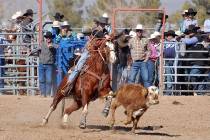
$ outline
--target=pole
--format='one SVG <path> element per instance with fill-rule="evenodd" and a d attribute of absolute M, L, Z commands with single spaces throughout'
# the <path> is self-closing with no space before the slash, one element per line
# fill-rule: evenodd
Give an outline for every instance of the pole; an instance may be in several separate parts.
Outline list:
<path fill-rule="evenodd" d="M 38 14 L 39 24 L 39 28 L 38 41 L 39 47 L 41 47 L 42 43 L 42 39 L 43 41 L 42 36 L 42 0 L 38 0 Z"/>

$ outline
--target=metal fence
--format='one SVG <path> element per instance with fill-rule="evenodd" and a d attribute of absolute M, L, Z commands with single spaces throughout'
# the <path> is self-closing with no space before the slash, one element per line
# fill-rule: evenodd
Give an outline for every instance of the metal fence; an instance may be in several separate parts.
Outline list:
<path fill-rule="evenodd" d="M 13 35 L 16 36 L 16 39 L 6 44 L 1 44 L 0 47 L 4 47 L 4 51 L 0 56 L 1 60 L 5 62 L 6 63 L 0 65 L 1 73 L 2 74 L 0 78 L 0 80 L 4 82 L 3 83 L 0 89 L 0 93 L 8 94 L 12 94 L 16 95 L 20 94 L 35 95 L 35 94 L 38 89 L 38 73 L 37 69 L 38 65 L 38 58 L 34 56 L 29 57 L 28 54 L 29 56 L 30 51 L 38 47 L 37 38 L 37 37 L 36 33 L 32 32 L 22 33 L 23 32 L 15 33 L 6 33 L 2 32 L 0 35 L 1 36 Z M 25 42 L 24 39 L 26 35 L 34 36 L 33 37 L 29 42 Z M 8 47 L 11 51 L 11 54 L 8 54 Z"/>
<path fill-rule="evenodd" d="M 200 57 L 194 58 L 190 57 L 186 54 L 195 53 L 195 55 L 199 53 L 208 53 L 208 49 L 199 50 L 195 50 L 181 49 L 179 48 L 186 45 L 180 42 L 177 42 L 176 49 L 176 57 L 174 58 L 167 58 L 161 57 L 162 60 L 163 58 L 163 65 L 159 65 L 162 67 L 163 71 L 158 73 L 163 74 L 158 78 L 162 78 L 163 83 L 160 83 L 164 95 L 203 95 L 207 93 L 210 93 L 210 83 L 209 74 L 210 66 L 209 67 L 210 58 L 208 57 L 204 58 L 206 57 L 198 58 Z M 202 65 L 198 65 L 200 61 L 204 61 L 202 62 L 203 64 Z M 196 64 L 191 64 L 192 61 L 197 63 Z M 168 64 L 168 62 L 171 62 L 171 65 Z"/>

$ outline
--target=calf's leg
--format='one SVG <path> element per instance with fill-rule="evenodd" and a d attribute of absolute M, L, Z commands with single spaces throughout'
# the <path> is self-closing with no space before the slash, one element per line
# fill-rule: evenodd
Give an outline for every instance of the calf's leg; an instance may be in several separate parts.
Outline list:
<path fill-rule="evenodd" d="M 111 109 L 111 116 L 110 123 L 110 127 L 113 128 L 115 121 L 115 113 L 116 109 L 122 104 L 116 99 L 112 102 Z"/>

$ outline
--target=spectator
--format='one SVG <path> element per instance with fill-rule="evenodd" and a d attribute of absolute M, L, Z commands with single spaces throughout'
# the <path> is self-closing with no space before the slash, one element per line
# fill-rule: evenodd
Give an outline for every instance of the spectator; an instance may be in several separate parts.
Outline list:
<path fill-rule="evenodd" d="M 3 80 L 4 74 L 4 69 L 5 68 L 1 67 L 5 65 L 4 52 L 7 42 L 5 38 L 0 37 L 0 88 L 4 88 L 4 78 Z M 1 89 L 0 91 L 0 95 L 2 95 Z"/>
<path fill-rule="evenodd" d="M 162 35 L 158 32 L 154 32 L 153 35 L 152 33 L 149 39 L 149 42 L 147 47 L 150 52 L 149 58 L 147 62 L 148 74 L 149 76 L 148 81 L 150 86 L 154 85 L 154 79 L 156 74 L 158 74 L 156 70 L 156 63 L 160 55 L 160 40 L 157 38 Z"/>
<path fill-rule="evenodd" d="M 157 22 L 155 26 L 155 31 L 160 32 L 162 31 L 163 25 L 163 18 L 164 14 L 163 13 L 159 13 L 157 17 L 155 18 L 157 18 Z M 168 15 L 165 15 L 165 31 L 168 32 L 166 31 L 171 30 L 171 24 L 167 21 L 168 17 Z"/>
<path fill-rule="evenodd" d="M 54 43 L 56 43 L 56 39 L 60 32 L 60 22 L 58 21 L 53 21 L 52 30 L 51 31 L 53 35 L 54 36 L 55 36 L 53 40 Z"/>
<path fill-rule="evenodd" d="M 131 57 L 133 62 L 131 68 L 130 76 L 128 82 L 129 83 L 135 83 L 136 78 L 139 71 L 140 69 L 140 76 L 142 79 L 142 83 L 145 87 L 149 87 L 148 76 L 148 71 L 146 61 L 147 63 L 148 57 L 148 52 L 147 45 L 148 41 L 147 39 L 143 37 L 143 26 L 140 24 L 138 24 L 135 29 L 136 31 L 136 37 L 130 39 L 129 42 L 129 46 L 131 54 Z"/>
<path fill-rule="evenodd" d="M 55 57 L 56 51 L 54 47 L 53 40 L 53 36 L 51 32 L 46 32 L 46 34 L 44 36 L 45 39 L 44 40 L 43 46 L 41 48 L 39 55 L 39 80 L 41 96 L 46 97 L 51 95 L 51 91 L 52 87 L 53 67 L 55 62 Z"/>
<path fill-rule="evenodd" d="M 58 86 L 67 72 L 69 68 L 69 61 L 73 59 L 74 57 L 74 49 L 71 43 L 73 40 L 77 40 L 76 34 L 73 32 L 72 31 L 70 24 L 66 21 L 64 21 L 61 25 L 61 27 L 59 35 L 56 36 L 56 43 L 59 45 L 60 49 L 58 50 L 66 50 L 66 52 L 64 53 L 60 53 L 58 52 L 59 55 L 56 56 L 60 57 L 57 59 L 60 60 L 62 59 L 62 62 L 66 65 L 62 65 L 62 66 L 57 64 L 58 75 L 57 80 L 57 86 Z M 61 54 L 62 54 L 62 56 L 58 56 Z"/>
<path fill-rule="evenodd" d="M 179 29 L 183 34 L 184 30 L 184 21 L 187 20 L 188 16 L 187 15 L 188 10 L 184 10 L 182 13 L 182 15 L 183 19 L 180 21 L 179 25 Z"/>
<path fill-rule="evenodd" d="M 174 71 L 174 67 L 176 64 L 174 60 L 176 56 L 176 50 L 178 47 L 177 48 L 177 43 L 175 39 L 175 36 L 177 36 L 173 30 L 169 30 L 168 32 L 165 32 L 164 37 L 165 35 L 164 48 L 163 53 L 163 57 L 166 58 L 165 63 L 166 68 L 165 69 L 166 79 L 165 79 L 167 83 L 166 84 L 166 90 L 169 90 L 167 91 L 166 91 L 165 95 L 172 95 L 173 85 L 171 82 L 174 82 L 174 75 L 173 77 Z M 168 59 L 173 59 L 171 60 Z"/>
<path fill-rule="evenodd" d="M 21 23 L 22 28 L 22 32 L 32 32 L 32 25 L 31 25 L 33 21 L 33 15 L 35 14 L 32 9 L 27 9 L 25 13 L 23 15 L 24 18 Z M 28 34 L 24 36 L 23 41 L 25 43 L 31 43 L 31 41 L 32 35 L 30 34 Z"/>
<path fill-rule="evenodd" d="M 208 6 L 207 9 L 206 13 L 207 15 L 207 19 L 205 19 L 204 24 L 204 32 L 206 33 L 210 33 L 210 6 Z"/>
<path fill-rule="evenodd" d="M 193 25 L 198 26 L 198 22 L 195 18 L 195 15 L 198 13 L 196 11 L 191 8 L 190 7 L 186 13 L 187 18 L 184 20 L 183 25 L 183 31 L 184 31 L 189 28 L 189 25 Z"/>
<path fill-rule="evenodd" d="M 117 40 L 116 43 L 116 49 L 118 53 L 117 52 L 118 58 L 118 62 L 116 63 L 118 68 L 118 73 L 116 73 L 117 77 L 117 81 L 116 81 L 118 84 L 118 86 L 127 82 L 128 72 L 127 65 L 128 67 L 128 58 L 130 54 L 130 50 L 128 44 L 129 41 L 131 37 L 132 36 L 128 35 L 129 33 L 128 29 L 125 29 Z"/>

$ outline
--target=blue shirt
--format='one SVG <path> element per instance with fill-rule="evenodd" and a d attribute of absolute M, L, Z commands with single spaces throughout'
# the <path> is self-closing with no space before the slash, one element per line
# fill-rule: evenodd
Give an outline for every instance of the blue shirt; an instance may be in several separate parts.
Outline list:
<path fill-rule="evenodd" d="M 1 43 L 0 50 L 0 55 L 3 55 L 4 53 L 4 48 L 7 47 L 2 45 L 5 44 L 6 46 L 7 42 L 6 39 L 1 37 L 0 38 L 0 45 Z"/>
<path fill-rule="evenodd" d="M 198 42 L 198 38 L 197 37 L 193 37 L 191 38 L 182 38 L 181 41 L 182 42 L 186 44 L 187 45 L 193 45 L 197 43 Z"/>

